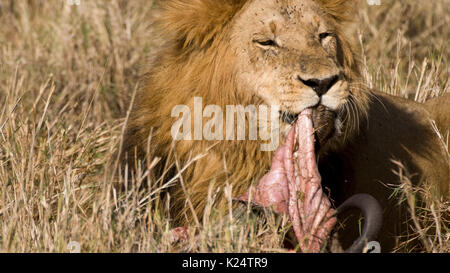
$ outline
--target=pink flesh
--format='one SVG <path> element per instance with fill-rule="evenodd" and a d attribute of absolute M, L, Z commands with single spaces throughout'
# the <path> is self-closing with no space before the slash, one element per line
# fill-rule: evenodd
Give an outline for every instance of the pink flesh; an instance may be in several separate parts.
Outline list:
<path fill-rule="evenodd" d="M 272 207 L 276 213 L 288 213 L 302 252 L 319 252 L 323 247 L 336 223 L 335 213 L 328 198 L 323 192 L 321 185 L 321 179 L 316 161 L 314 145 L 315 140 L 311 109 L 307 109 L 300 114 L 297 122 L 289 132 L 284 144 L 278 148 L 274 155 L 270 171 L 260 180 L 254 189 L 239 198 L 244 201 L 248 201 L 250 197 L 252 202 L 263 207 Z"/>
<path fill-rule="evenodd" d="M 173 243 L 180 241 L 183 242 L 187 241 L 189 239 L 189 235 L 188 230 L 186 227 L 179 227 L 172 229 L 171 232 L 170 242 Z"/>

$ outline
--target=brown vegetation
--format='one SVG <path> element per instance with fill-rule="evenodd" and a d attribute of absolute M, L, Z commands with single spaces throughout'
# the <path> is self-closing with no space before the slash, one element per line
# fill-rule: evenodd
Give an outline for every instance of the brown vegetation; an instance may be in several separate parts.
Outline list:
<path fill-rule="evenodd" d="M 118 119 L 126 114 L 140 74 L 147 62 L 145 58 L 152 49 L 156 41 L 149 36 L 151 21 L 147 20 L 152 8 L 152 1 L 143 0 L 123 1 L 81 1 L 81 6 L 70 6 L 64 1 L 10 1 L 0 1 L 0 119 L 0 250 L 11 252 L 65 252 L 69 241 L 80 241 L 83 252 L 160 252 L 183 251 L 238 252 L 283 251 L 282 241 L 285 231 L 283 221 L 268 213 L 267 222 L 255 221 L 251 214 L 245 224 L 233 221 L 232 216 L 207 206 L 201 223 L 194 223 L 188 228 L 199 234 L 183 244 L 172 244 L 171 239 L 168 203 L 158 198 L 159 188 L 141 188 L 158 159 L 152 160 L 128 181 L 126 190 L 120 194 L 112 189 L 115 167 L 114 149 L 121 143 L 124 119 Z M 363 60 L 363 75 L 366 83 L 385 92 L 414 99 L 419 102 L 449 92 L 448 49 L 450 14 L 445 0 L 429 2 L 384 0 L 381 7 L 363 5 L 358 19 L 362 22 L 355 26 L 351 34 L 359 38 L 363 49 L 359 54 Z M 429 252 L 449 252 L 450 235 L 448 219 L 442 216 L 449 213 L 449 204 L 433 196 L 428 188 L 411 187 L 409 175 L 399 164 L 398 175 L 403 183 L 398 192 L 408 204 L 414 224 L 415 234 Z M 414 201 L 419 192 L 430 199 L 429 207 L 418 207 Z M 441 140 L 448 145 L 448 132 L 442 134 Z M 208 204 L 212 203 L 216 192 L 209 192 Z M 162 186 L 166 188 L 176 181 L 176 177 Z M 231 200 L 230 190 L 225 189 L 225 197 Z"/>

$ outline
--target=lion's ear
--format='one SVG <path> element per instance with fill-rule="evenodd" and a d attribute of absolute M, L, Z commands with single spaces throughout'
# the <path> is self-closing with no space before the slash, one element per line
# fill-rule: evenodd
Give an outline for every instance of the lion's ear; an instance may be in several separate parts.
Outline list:
<path fill-rule="evenodd" d="M 162 31 L 170 33 L 176 39 L 181 42 L 183 47 L 194 46 L 202 48 L 218 35 L 247 0 L 165 0 L 161 5 L 161 16 L 159 22 Z"/>
<path fill-rule="evenodd" d="M 327 11 L 331 15 L 338 21 L 341 22 L 352 21 L 357 13 L 359 5 L 362 0 L 317 0 Z"/>

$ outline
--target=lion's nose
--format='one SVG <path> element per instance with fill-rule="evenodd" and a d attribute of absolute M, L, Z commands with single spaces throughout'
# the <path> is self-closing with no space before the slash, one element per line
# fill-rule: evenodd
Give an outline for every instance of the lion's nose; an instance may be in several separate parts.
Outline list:
<path fill-rule="evenodd" d="M 339 76 L 338 75 L 334 75 L 334 76 L 323 79 L 316 79 L 314 78 L 305 80 L 298 76 L 298 78 L 301 82 L 307 86 L 311 87 L 318 95 L 319 96 L 321 96 L 327 93 L 332 86 L 339 80 Z"/>

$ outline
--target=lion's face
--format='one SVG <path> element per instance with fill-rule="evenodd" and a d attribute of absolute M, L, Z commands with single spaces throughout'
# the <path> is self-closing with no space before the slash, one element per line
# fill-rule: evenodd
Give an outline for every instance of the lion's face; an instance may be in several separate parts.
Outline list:
<path fill-rule="evenodd" d="M 314 0 L 260 0 L 249 2 L 236 17 L 231 32 L 231 49 L 236 53 L 236 71 L 238 79 L 238 88 L 252 92 L 269 105 L 280 105 L 282 111 L 284 124 L 282 130 L 286 132 L 297 115 L 306 108 L 315 108 L 315 127 L 325 138 L 334 131 L 339 118 L 339 111 L 346 103 L 349 97 L 348 80 L 344 73 L 340 52 L 339 38 L 332 18 Z"/>

